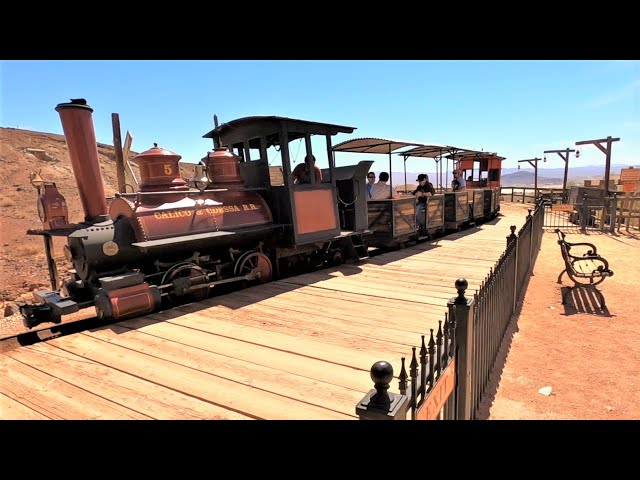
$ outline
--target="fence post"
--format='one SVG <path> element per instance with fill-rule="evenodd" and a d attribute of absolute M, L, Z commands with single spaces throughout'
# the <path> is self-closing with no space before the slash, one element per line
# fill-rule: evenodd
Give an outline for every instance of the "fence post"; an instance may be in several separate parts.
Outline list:
<path fill-rule="evenodd" d="M 528 209 L 528 214 L 525 220 L 530 222 L 530 230 L 529 261 L 528 265 L 530 269 L 531 267 L 531 263 L 533 247 L 533 226 L 532 209 Z"/>
<path fill-rule="evenodd" d="M 518 238 L 515 233 L 516 227 L 515 225 L 510 226 L 511 234 L 507 238 L 507 251 L 511 242 L 515 242 L 515 251 L 514 274 L 514 291 L 513 302 L 512 313 L 515 312 L 517 303 L 517 290 L 518 286 L 517 281 L 518 270 L 517 272 L 518 264 Z"/>
<path fill-rule="evenodd" d="M 451 299 L 448 303 L 449 315 L 455 322 L 456 351 L 455 355 L 456 369 L 456 418 L 460 420 L 471 420 L 471 414 L 473 359 L 473 308 L 474 302 L 473 298 L 467 299 L 464 295 L 469 283 L 465 279 L 459 279 L 454 283 L 458 292 L 457 297 Z"/>
<path fill-rule="evenodd" d="M 405 395 L 389 393 L 388 391 L 390 383 L 393 379 L 393 369 L 390 363 L 383 361 L 378 361 L 371 366 L 370 374 L 375 388 L 369 391 L 356 406 L 356 412 L 360 420 L 406 420 L 406 416 L 408 405 L 408 399 Z"/>
<path fill-rule="evenodd" d="M 617 195 L 614 191 L 612 199 L 611 197 L 610 200 L 610 233 L 614 233 L 615 229 L 617 212 Z"/>

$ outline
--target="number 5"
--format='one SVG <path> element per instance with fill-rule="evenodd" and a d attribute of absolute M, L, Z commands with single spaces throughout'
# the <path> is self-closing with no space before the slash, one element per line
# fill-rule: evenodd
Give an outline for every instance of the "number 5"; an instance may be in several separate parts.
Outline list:
<path fill-rule="evenodd" d="M 169 164 L 164 164 L 164 174 L 167 175 L 171 175 L 172 173 L 172 166 Z"/>

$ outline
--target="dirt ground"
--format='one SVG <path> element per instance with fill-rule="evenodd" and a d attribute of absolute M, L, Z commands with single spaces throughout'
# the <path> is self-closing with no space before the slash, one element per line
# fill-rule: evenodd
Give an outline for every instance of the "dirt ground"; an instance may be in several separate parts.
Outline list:
<path fill-rule="evenodd" d="M 567 231 L 567 242 L 592 242 L 607 261 L 615 274 L 598 287 L 606 299 L 606 309 L 600 310 L 596 301 L 585 293 L 572 292 L 566 306 L 561 304 L 561 289 L 574 284 L 564 275 L 562 285 L 556 283 L 558 274 L 564 269 L 556 233 L 545 233 L 540 252 L 519 313 L 510 324 L 487 391 L 479 412 L 479 419 L 501 420 L 506 419 L 640 419 L 640 295 L 637 288 L 640 260 L 640 235 L 636 229 L 634 234 L 623 233 L 614 235 L 595 233 L 587 235 Z M 547 396 L 538 392 L 542 387 L 551 387 L 551 394 Z"/>

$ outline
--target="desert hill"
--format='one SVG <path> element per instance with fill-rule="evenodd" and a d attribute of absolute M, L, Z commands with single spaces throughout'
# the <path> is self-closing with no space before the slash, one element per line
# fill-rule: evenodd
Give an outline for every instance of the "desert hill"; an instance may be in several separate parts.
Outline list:
<path fill-rule="evenodd" d="M 27 230 L 42 227 L 36 208 L 37 191 L 29 182 L 29 173 L 37 170 L 45 181 L 54 182 L 68 204 L 70 223 L 83 221 L 83 214 L 64 136 L 56 134 L 0 127 L 0 257 L 0 304 L 12 301 L 21 295 L 42 287 L 49 288 L 48 274 L 41 237 L 25 235 Z M 98 153 L 107 196 L 113 195 L 117 188 L 114 146 L 98 143 Z M 66 271 L 71 267 L 62 256 L 62 249 L 66 239 L 54 238 L 54 252 L 60 276 L 64 277 Z M 137 154 L 131 151 L 129 160 Z M 134 172 L 138 175 L 137 167 L 132 165 Z M 127 172 L 127 183 L 132 183 Z M 0 309 L 1 319 L 4 309 Z"/>

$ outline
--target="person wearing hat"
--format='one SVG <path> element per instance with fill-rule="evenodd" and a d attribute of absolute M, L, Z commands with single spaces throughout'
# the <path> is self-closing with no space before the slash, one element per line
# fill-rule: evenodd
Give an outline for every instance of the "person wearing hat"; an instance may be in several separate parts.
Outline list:
<path fill-rule="evenodd" d="M 417 178 L 418 184 L 417 188 L 412 193 L 416 198 L 416 228 L 422 228 L 422 222 L 421 222 L 426 205 L 427 197 L 436 194 L 435 190 L 433 186 L 429 181 L 427 174 L 420 174 Z"/>

